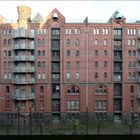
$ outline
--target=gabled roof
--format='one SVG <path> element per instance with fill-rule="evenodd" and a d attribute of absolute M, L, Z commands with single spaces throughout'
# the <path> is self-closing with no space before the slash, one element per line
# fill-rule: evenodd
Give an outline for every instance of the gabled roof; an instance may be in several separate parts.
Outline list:
<path fill-rule="evenodd" d="M 126 18 L 116 10 L 112 15 L 109 20 L 108 22 L 110 23 L 112 20 L 112 19 L 117 18 L 115 19 L 120 18 Z"/>
<path fill-rule="evenodd" d="M 37 13 L 37 14 L 32 20 L 32 22 L 37 23 L 43 22 L 44 21 L 41 15 L 39 14 L 41 13 Z"/>
<path fill-rule="evenodd" d="M 52 15 L 55 13 L 57 13 L 58 17 L 63 20 L 65 20 L 65 18 L 56 8 L 54 9 L 53 10 L 47 17 L 46 20 L 51 19 L 52 19 Z"/>

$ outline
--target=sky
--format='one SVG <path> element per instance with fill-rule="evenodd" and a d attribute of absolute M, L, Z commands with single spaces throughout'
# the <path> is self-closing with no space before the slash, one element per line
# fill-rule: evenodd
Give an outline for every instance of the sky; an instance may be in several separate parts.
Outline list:
<path fill-rule="evenodd" d="M 18 16 L 17 11 L 17 6 L 21 5 L 23 4 L 31 7 L 32 8 L 32 12 L 31 19 L 39 12 L 42 16 L 44 20 L 45 20 L 49 13 L 55 8 L 57 8 L 65 17 L 67 19 L 78 20 L 76 19 L 84 20 L 87 15 L 89 19 L 100 20 L 108 20 L 116 9 L 117 10 L 127 19 L 132 20 L 140 20 L 140 1 L 60 1 L 62 0 L 52 1 L 24 1 L 18 0 L 20 1 L 15 0 L 17 1 L 0 1 L 0 15 L 2 15 L 6 19 L 9 21 L 13 20 L 17 20 Z"/>

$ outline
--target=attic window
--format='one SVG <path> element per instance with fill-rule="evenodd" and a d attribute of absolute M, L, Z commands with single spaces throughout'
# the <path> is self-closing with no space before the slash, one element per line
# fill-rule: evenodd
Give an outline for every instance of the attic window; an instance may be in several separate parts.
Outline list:
<path fill-rule="evenodd" d="M 53 14 L 53 19 L 56 20 L 58 19 L 58 14 L 56 13 Z"/>
<path fill-rule="evenodd" d="M 119 12 L 116 16 L 117 19 L 121 19 L 122 17 L 122 16 Z"/>

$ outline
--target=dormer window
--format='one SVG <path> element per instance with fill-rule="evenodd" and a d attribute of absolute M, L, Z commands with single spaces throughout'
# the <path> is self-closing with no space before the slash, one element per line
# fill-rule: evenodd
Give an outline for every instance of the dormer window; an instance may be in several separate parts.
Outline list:
<path fill-rule="evenodd" d="M 59 19 L 58 18 L 58 14 L 56 13 L 54 13 L 52 18 L 55 20 Z"/>

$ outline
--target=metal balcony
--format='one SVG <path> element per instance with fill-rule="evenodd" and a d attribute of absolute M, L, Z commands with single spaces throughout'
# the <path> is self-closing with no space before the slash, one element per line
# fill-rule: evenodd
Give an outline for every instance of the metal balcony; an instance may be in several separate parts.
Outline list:
<path fill-rule="evenodd" d="M 13 50 L 34 50 L 35 48 L 35 46 L 33 45 L 28 45 L 28 46 L 24 44 L 25 45 L 22 44 L 20 45 L 15 45 L 13 46 Z"/>
<path fill-rule="evenodd" d="M 33 78 L 30 80 L 14 80 L 13 83 L 16 84 L 34 84 L 35 83 L 35 79 Z"/>
<path fill-rule="evenodd" d="M 17 31 L 16 29 L 14 33 L 13 31 L 13 35 L 12 33 L 13 38 L 35 38 L 35 36 L 34 32 L 28 31 L 30 30 L 25 30 L 17 29 Z"/>
<path fill-rule="evenodd" d="M 52 83 L 59 83 L 60 82 L 60 78 L 52 78 Z"/>
<path fill-rule="evenodd" d="M 52 112 L 60 112 L 60 107 L 52 107 Z"/>
<path fill-rule="evenodd" d="M 35 99 L 35 95 L 32 95 L 28 96 L 13 96 L 13 100 L 34 100 Z"/>
<path fill-rule="evenodd" d="M 60 34 L 53 34 L 51 37 L 51 39 L 60 39 Z"/>
<path fill-rule="evenodd" d="M 13 60 L 16 61 L 35 61 L 35 57 L 33 56 L 14 56 Z"/>
<path fill-rule="evenodd" d="M 120 67 L 115 67 L 114 70 L 116 72 L 122 72 L 122 68 Z"/>
<path fill-rule="evenodd" d="M 114 39 L 119 40 L 123 39 L 122 38 L 122 35 L 114 35 Z"/>
<path fill-rule="evenodd" d="M 118 51 L 122 51 L 122 47 L 118 46 L 114 46 L 114 50 Z"/>
<path fill-rule="evenodd" d="M 114 57 L 114 61 L 122 62 L 120 61 L 122 61 L 122 58 L 120 57 Z"/>
<path fill-rule="evenodd" d="M 52 61 L 60 61 L 60 57 L 56 56 L 52 56 Z"/>
<path fill-rule="evenodd" d="M 35 67 L 27 68 L 26 67 L 22 68 L 15 67 L 14 72 L 15 73 L 31 73 L 35 72 Z"/>
<path fill-rule="evenodd" d="M 60 97 L 60 93 L 58 92 L 54 92 L 56 93 L 52 93 L 52 98 L 59 99 Z"/>

